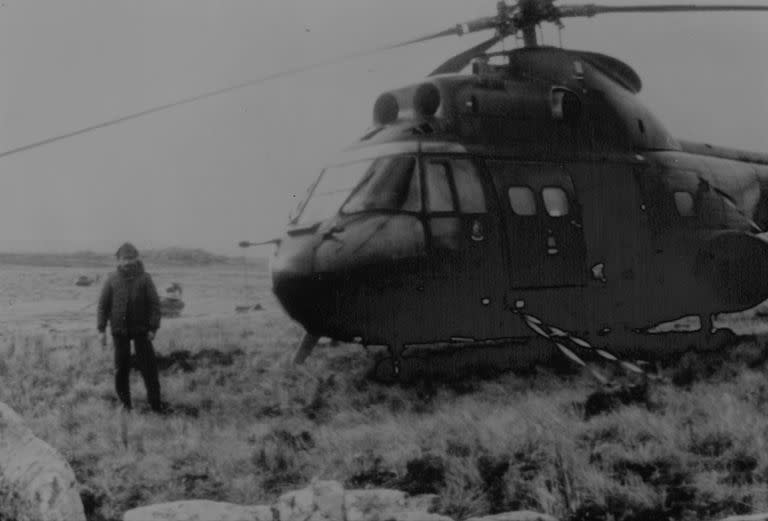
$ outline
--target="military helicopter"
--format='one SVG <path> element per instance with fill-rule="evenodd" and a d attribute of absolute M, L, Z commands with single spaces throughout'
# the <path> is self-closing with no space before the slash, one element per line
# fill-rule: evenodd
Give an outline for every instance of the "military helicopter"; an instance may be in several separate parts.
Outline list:
<path fill-rule="evenodd" d="M 425 79 L 382 93 L 373 105 L 373 126 L 324 168 L 290 218 L 283 236 L 265 242 L 277 245 L 271 259 L 273 291 L 288 314 L 306 329 L 293 360 L 302 364 L 320 338 L 387 347 L 389 355 L 376 366 L 379 377 L 407 379 L 437 365 L 489 364 L 501 368 L 527 365 L 563 354 L 583 364 L 583 351 L 636 368 L 628 359 L 668 357 L 690 349 L 717 349 L 729 336 L 713 328 L 713 315 L 748 309 L 768 299 L 768 155 L 676 139 L 637 98 L 643 83 L 631 66 L 603 54 L 539 45 L 536 28 L 544 22 L 562 26 L 563 19 L 613 13 L 724 11 L 768 11 L 768 6 L 718 5 L 644 5 L 620 6 L 557 4 L 552 0 L 499 1 L 494 14 L 386 47 L 352 54 L 349 58 L 435 39 L 492 30 L 492 37 L 443 63 Z M 291 70 L 160 106 L 1 153 L 2 157 L 288 74 L 330 64 L 336 60 Z M 660 326 L 684 317 L 695 317 L 699 327 L 688 333 L 661 334 Z M 491 49 L 507 37 L 522 39 L 522 48 L 492 53 Z M 242 241 L 242 248 L 264 243 Z"/>
<path fill-rule="evenodd" d="M 635 71 L 619 60 L 600 54 L 538 45 L 536 28 L 540 23 L 607 13 L 768 10 L 766 6 L 639 6 L 557 5 L 551 0 L 499 1 L 496 13 L 400 45 L 485 30 L 495 31 L 493 37 L 440 65 L 424 80 L 380 94 L 373 107 L 373 127 L 324 169 L 295 212 L 271 259 L 274 292 L 289 315 L 307 329 L 293 360 L 303 363 L 320 336 L 388 347 L 390 356 L 378 364 L 377 374 L 384 378 L 407 378 L 436 364 L 468 365 L 479 361 L 499 367 L 519 366 L 552 357 L 556 349 L 582 364 L 579 348 L 637 370 L 627 359 L 672 356 L 688 349 L 715 349 L 730 337 L 712 326 L 713 315 L 749 309 L 768 297 L 768 155 L 675 139 L 636 97 L 643 84 Z M 688 316 L 697 317 L 696 332 L 658 335 L 660 325 Z M 507 52 L 488 52 L 499 40 L 520 35 L 524 46 Z M 471 74 L 459 74 L 470 63 Z"/>

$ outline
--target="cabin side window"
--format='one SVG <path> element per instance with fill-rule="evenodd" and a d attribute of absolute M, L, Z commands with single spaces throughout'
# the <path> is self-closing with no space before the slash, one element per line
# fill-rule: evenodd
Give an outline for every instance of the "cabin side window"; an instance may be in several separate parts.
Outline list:
<path fill-rule="evenodd" d="M 731 218 L 733 213 L 729 211 L 729 204 L 732 204 L 725 193 L 712 186 L 706 178 L 694 171 L 686 170 L 670 169 L 668 173 L 669 185 L 677 215 L 682 218 L 686 226 L 708 229 L 724 229 L 735 224 L 743 226 L 743 222 L 733 222 Z"/>
<path fill-rule="evenodd" d="M 542 197 L 547 214 L 551 217 L 560 217 L 567 216 L 570 210 L 569 207 L 568 197 L 565 191 L 559 187 L 544 187 L 542 190 Z"/>
<path fill-rule="evenodd" d="M 511 186 L 508 190 L 508 196 L 511 208 L 514 213 L 519 216 L 533 216 L 537 214 L 537 209 L 535 196 L 533 190 L 527 186 Z"/>

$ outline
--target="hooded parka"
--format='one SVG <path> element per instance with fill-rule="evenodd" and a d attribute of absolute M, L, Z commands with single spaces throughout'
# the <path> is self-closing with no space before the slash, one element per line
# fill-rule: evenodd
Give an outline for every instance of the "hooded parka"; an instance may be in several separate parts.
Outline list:
<path fill-rule="evenodd" d="M 122 267 L 109 275 L 103 287 L 99 301 L 98 308 L 97 328 L 99 332 L 104 332 L 109 321 L 112 336 L 124 336 L 133 337 L 156 331 L 159 327 L 161 318 L 160 301 L 156 288 L 149 274 L 145 272 L 143 264 L 139 260 L 135 265 L 127 269 Z"/>

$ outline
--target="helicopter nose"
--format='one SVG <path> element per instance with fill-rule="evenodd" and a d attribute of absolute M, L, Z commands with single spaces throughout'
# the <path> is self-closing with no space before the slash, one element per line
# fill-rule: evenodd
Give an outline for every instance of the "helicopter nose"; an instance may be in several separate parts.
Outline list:
<path fill-rule="evenodd" d="M 313 300 L 312 279 L 308 274 L 294 273 L 278 270 L 273 270 L 272 276 L 273 280 L 273 292 L 288 315 L 306 328 L 312 316 L 311 310 L 315 307 Z"/>
<path fill-rule="evenodd" d="M 322 318 L 323 302 L 327 300 L 328 295 L 324 283 L 313 273 L 313 258 L 317 240 L 311 235 L 294 237 L 285 237 L 277 249 L 271 263 L 273 292 L 289 316 L 298 322 L 310 333 L 319 332 L 322 328 Z"/>

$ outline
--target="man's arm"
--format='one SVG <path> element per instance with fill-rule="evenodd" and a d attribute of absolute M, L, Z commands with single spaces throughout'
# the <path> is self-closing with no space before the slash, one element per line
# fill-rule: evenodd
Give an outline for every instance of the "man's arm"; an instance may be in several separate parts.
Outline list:
<path fill-rule="evenodd" d="M 107 323 L 111 312 L 112 300 L 111 276 L 108 276 L 103 286 L 98 303 L 97 322 L 97 328 L 100 333 L 105 333 Z"/>
<path fill-rule="evenodd" d="M 161 316 L 160 300 L 157 290 L 151 277 L 147 273 L 146 280 L 146 302 L 148 313 L 148 321 L 149 331 L 154 334 L 160 326 Z"/>

